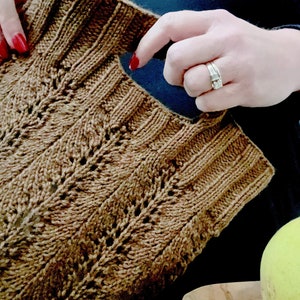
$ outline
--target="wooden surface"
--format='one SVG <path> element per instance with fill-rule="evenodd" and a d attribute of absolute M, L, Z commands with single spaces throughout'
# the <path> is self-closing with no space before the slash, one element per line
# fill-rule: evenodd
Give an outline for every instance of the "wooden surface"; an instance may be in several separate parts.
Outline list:
<path fill-rule="evenodd" d="M 247 282 L 241 282 L 225 283 L 209 285 L 201 287 L 190 292 L 186 294 L 183 298 L 183 300 L 262 300 L 261 295 L 260 289 L 260 285 L 259 281 L 251 281 Z"/>

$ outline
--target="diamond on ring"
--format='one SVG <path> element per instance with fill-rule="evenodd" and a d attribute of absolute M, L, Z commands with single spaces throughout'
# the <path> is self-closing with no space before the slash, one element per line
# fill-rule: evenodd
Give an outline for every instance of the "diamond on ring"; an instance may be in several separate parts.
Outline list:
<path fill-rule="evenodd" d="M 221 88 L 223 85 L 221 76 L 220 72 L 218 68 L 215 64 L 214 62 L 210 62 L 206 64 L 208 70 L 210 75 L 211 83 L 213 89 L 215 90 Z"/>

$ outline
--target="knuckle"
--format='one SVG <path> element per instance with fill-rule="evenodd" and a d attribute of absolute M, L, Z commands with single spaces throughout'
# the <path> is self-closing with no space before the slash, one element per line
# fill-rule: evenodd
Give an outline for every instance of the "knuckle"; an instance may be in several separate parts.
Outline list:
<path fill-rule="evenodd" d="M 169 69 L 165 67 L 163 71 L 163 75 L 167 83 L 171 85 L 178 85 L 178 81 L 177 83 L 175 75 L 172 71 L 168 70 Z"/>
<path fill-rule="evenodd" d="M 174 43 L 176 44 L 171 45 L 168 50 L 166 56 L 166 62 L 167 60 L 169 64 L 173 66 L 180 66 L 183 62 L 184 59 L 183 52 L 178 45 L 178 43 Z"/>
<path fill-rule="evenodd" d="M 220 9 L 216 9 L 215 12 L 215 20 L 217 23 L 221 23 L 224 27 L 224 24 L 229 24 L 236 23 L 234 22 L 238 19 L 234 15 L 227 10 L 222 8 Z"/>
<path fill-rule="evenodd" d="M 161 29 L 162 30 L 165 32 L 172 32 L 173 27 L 174 29 L 174 24 L 176 21 L 176 13 L 174 12 L 169 12 L 167 13 L 166 13 L 159 18 L 157 22 L 158 22 Z"/>
<path fill-rule="evenodd" d="M 228 12 L 228 10 L 220 8 L 221 9 L 217 9 L 215 10 L 216 16 L 217 17 L 219 18 L 217 19 L 226 19 L 230 17 L 231 15 L 232 14 Z"/>
<path fill-rule="evenodd" d="M 191 96 L 197 96 L 199 91 L 199 84 L 198 79 L 195 75 L 190 72 L 186 72 L 184 75 L 184 86 L 186 90 L 187 93 Z"/>
<path fill-rule="evenodd" d="M 235 47 L 242 48 L 244 47 L 245 41 L 244 33 L 238 28 L 232 28 L 231 30 L 227 30 L 229 31 L 225 34 L 224 35 L 224 42 L 226 42 L 231 48 L 233 44 Z"/>
<path fill-rule="evenodd" d="M 210 112 L 214 110 L 211 104 L 210 105 L 210 101 L 207 101 L 207 100 L 204 95 L 202 96 L 197 98 L 196 101 L 196 105 L 199 110 L 203 112 Z"/>
<path fill-rule="evenodd" d="M 225 9 L 218 9 L 214 12 L 216 13 L 214 30 L 217 31 L 218 35 L 219 42 L 228 45 L 232 46 L 233 45 L 238 45 L 245 40 L 244 27 L 242 21 L 240 20 Z"/>
<path fill-rule="evenodd" d="M 163 76 L 167 83 L 171 85 L 174 85 L 174 83 L 171 77 L 170 75 L 169 77 L 169 73 L 166 71 L 165 67 L 163 71 Z"/>

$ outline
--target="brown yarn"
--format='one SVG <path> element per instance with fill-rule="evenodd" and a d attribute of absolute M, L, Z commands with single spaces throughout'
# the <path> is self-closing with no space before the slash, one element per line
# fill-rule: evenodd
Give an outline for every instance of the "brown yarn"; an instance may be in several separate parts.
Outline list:
<path fill-rule="evenodd" d="M 32 50 L 30 57 L 14 59 L 0 67 L 0 299 L 120 299 L 147 298 L 183 273 L 189 263 L 200 253 L 210 238 L 219 234 L 239 211 L 269 183 L 274 170 L 261 152 L 226 113 L 202 114 L 197 123 L 173 114 L 129 78 L 121 68 L 119 55 L 133 49 L 139 39 L 156 20 L 156 16 L 125 0 L 48 0 L 28 0 L 25 8 L 25 17 Z"/>

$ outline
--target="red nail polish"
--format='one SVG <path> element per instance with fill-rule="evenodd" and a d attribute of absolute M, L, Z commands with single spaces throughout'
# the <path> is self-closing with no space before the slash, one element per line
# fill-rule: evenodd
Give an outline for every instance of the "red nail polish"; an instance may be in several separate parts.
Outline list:
<path fill-rule="evenodd" d="M 20 53 L 24 53 L 28 52 L 29 48 L 27 44 L 26 40 L 23 34 L 19 33 L 13 37 L 12 42 L 15 49 L 16 50 Z"/>
<path fill-rule="evenodd" d="M 0 59 L 7 59 L 9 56 L 8 47 L 6 42 L 3 38 L 3 40 L 1 40 L 0 45 Z"/>
<path fill-rule="evenodd" d="M 136 57 L 136 53 L 134 53 L 131 58 L 129 64 L 129 66 L 130 70 L 134 71 L 138 68 L 139 64 L 139 60 L 137 56 Z"/>

